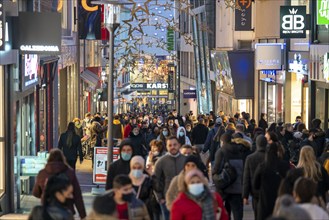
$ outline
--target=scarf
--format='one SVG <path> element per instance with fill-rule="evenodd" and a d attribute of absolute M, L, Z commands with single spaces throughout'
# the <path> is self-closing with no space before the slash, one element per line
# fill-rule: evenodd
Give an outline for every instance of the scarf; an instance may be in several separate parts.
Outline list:
<path fill-rule="evenodd" d="M 186 193 L 188 197 L 194 201 L 201 206 L 202 210 L 202 220 L 214 220 L 216 217 L 214 210 L 214 206 L 213 197 L 211 193 L 208 189 L 205 188 L 205 190 L 201 195 L 197 196 L 192 195 L 188 192 Z"/>

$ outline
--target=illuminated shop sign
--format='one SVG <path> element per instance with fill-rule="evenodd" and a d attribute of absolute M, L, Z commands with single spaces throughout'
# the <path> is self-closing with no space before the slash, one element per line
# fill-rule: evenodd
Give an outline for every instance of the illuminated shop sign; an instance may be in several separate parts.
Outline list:
<path fill-rule="evenodd" d="M 0 50 L 4 50 L 5 48 L 5 28 L 4 11 L 3 0 L 0 0 Z"/>
<path fill-rule="evenodd" d="M 235 9 L 235 30 L 238 31 L 250 31 L 252 28 L 252 0 L 239 0 L 235 2 L 239 7 L 239 9 Z"/>
<path fill-rule="evenodd" d="M 270 44 L 266 44 L 258 43 L 260 44 L 256 44 L 256 53 L 255 57 L 256 67 L 257 70 L 280 70 L 282 67 L 282 54 L 283 44 L 277 43 Z"/>
<path fill-rule="evenodd" d="M 329 1 L 327 0 L 317 0 L 317 25 L 328 25 L 329 23 Z"/>
<path fill-rule="evenodd" d="M 61 14 L 56 12 L 19 12 L 19 16 L 14 18 L 14 22 L 13 27 L 14 27 L 13 44 L 14 49 L 19 49 L 22 54 L 28 54 L 61 55 Z"/>
<path fill-rule="evenodd" d="M 280 25 L 281 23 L 280 32 L 280 38 L 306 38 L 306 6 L 281 6 L 280 9 Z"/>
<path fill-rule="evenodd" d="M 168 88 L 168 83 L 131 83 L 130 86 L 131 90 L 167 90 Z"/>
<path fill-rule="evenodd" d="M 26 52 L 26 51 L 31 52 L 59 52 L 60 50 L 58 46 L 53 46 L 37 45 L 22 45 L 20 48 L 20 50 Z"/>

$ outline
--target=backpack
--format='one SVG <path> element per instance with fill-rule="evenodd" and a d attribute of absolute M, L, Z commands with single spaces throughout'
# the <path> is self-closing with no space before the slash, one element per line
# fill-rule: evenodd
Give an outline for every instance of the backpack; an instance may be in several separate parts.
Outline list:
<path fill-rule="evenodd" d="M 217 188 L 224 190 L 235 182 L 237 178 L 237 172 L 235 168 L 235 167 L 230 164 L 229 160 L 226 159 L 224 155 L 224 162 L 223 168 L 219 174 L 215 174 L 213 177 L 213 180 Z"/>

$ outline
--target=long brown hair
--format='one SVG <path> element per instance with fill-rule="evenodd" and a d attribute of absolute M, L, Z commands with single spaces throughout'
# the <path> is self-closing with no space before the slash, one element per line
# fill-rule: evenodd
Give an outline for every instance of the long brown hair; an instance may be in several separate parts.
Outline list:
<path fill-rule="evenodd" d="M 62 162 L 67 165 L 67 162 L 65 157 L 63 153 L 60 149 L 56 148 L 55 148 L 51 150 L 48 158 L 48 163 L 53 162 Z"/>
<path fill-rule="evenodd" d="M 300 156 L 299 161 L 297 165 L 297 167 L 299 167 L 303 168 L 304 172 L 304 177 L 309 178 L 316 182 L 317 182 L 322 179 L 321 166 L 316 160 L 315 154 L 313 148 L 310 146 L 303 146 L 300 152 Z"/>

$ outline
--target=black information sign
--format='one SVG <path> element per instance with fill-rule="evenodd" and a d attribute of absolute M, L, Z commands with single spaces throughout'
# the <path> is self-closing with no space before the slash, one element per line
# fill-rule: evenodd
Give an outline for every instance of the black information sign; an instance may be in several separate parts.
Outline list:
<path fill-rule="evenodd" d="M 281 6 L 280 9 L 280 38 L 306 38 L 307 23 L 306 6 Z"/>

